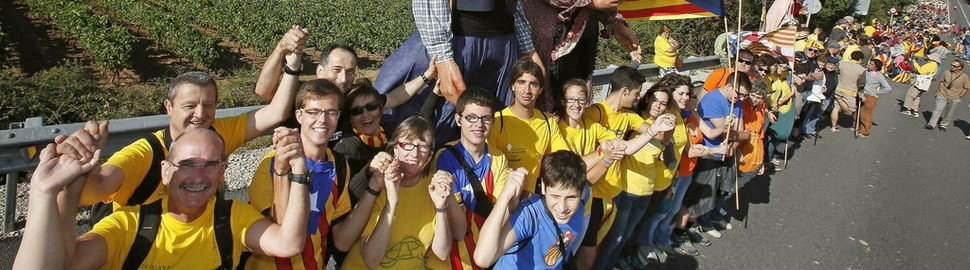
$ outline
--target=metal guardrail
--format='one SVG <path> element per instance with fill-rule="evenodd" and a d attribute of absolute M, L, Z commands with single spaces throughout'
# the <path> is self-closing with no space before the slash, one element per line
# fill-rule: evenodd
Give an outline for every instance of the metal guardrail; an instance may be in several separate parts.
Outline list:
<path fill-rule="evenodd" d="M 42 126 L 39 118 L 31 118 L 24 124 L 25 128 L 5 130 L 0 130 L 0 173 L 7 173 L 5 205 L 3 224 L 3 232 L 12 232 L 15 217 L 16 203 L 17 176 L 20 171 L 31 169 L 37 165 L 36 155 L 40 149 L 60 135 L 68 135 L 82 128 L 85 123 L 77 123 L 46 126 Z M 169 117 L 165 115 L 148 116 L 110 120 L 108 142 L 105 150 L 101 153 L 103 158 L 108 157 L 125 146 L 151 132 L 168 127 Z M 716 56 L 685 58 L 682 71 L 720 65 L 720 59 Z M 593 71 L 592 84 L 597 86 L 608 84 L 611 75 L 616 68 L 607 68 Z M 231 116 L 261 108 L 263 106 L 250 106 L 217 110 L 216 118 Z M 659 67 L 652 63 L 638 65 L 638 71 L 648 77 L 658 76 Z"/>

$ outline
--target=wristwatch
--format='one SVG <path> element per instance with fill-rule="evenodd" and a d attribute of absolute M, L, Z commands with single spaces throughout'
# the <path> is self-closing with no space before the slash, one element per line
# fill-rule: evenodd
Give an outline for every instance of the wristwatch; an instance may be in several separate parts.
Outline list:
<path fill-rule="evenodd" d="M 310 179 L 308 175 L 304 174 L 290 174 L 288 179 L 292 182 L 306 185 L 310 183 Z"/>
<path fill-rule="evenodd" d="M 303 68 L 304 67 L 302 61 L 300 64 L 299 70 L 294 70 L 289 68 L 285 61 L 284 60 L 283 69 L 284 73 L 289 75 L 298 76 L 302 74 Z"/>

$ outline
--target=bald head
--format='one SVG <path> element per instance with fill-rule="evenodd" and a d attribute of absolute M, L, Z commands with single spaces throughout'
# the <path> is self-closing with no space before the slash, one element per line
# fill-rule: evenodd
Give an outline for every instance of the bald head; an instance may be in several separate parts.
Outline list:
<path fill-rule="evenodd" d="M 209 156 L 217 155 L 223 158 L 225 150 L 225 144 L 222 136 L 210 129 L 190 129 L 174 139 L 169 149 L 170 151 L 169 156 L 171 160 L 178 160 L 190 158 L 205 158 Z"/>

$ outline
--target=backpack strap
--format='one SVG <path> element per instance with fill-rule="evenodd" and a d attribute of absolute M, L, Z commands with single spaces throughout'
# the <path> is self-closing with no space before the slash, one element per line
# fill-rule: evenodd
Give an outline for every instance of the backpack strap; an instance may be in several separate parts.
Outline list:
<path fill-rule="evenodd" d="M 348 165 L 346 159 L 343 155 L 333 151 L 335 174 L 335 181 L 336 192 L 333 194 L 334 198 L 333 202 L 336 203 L 340 197 L 339 197 L 344 189 L 347 183 L 347 175 Z"/>
<path fill-rule="evenodd" d="M 233 262 L 233 251 L 234 241 L 230 222 L 231 210 L 233 202 L 230 200 L 215 199 L 214 220 L 214 232 L 220 256 L 221 265 L 218 269 L 231 269 Z"/>
<path fill-rule="evenodd" d="M 150 204 L 140 206 L 138 225 L 138 230 L 134 240 L 125 259 L 122 269 L 138 269 L 151 249 L 155 240 L 161 220 L 161 204 L 162 200 L 158 200 Z"/>
<path fill-rule="evenodd" d="M 471 184 L 476 201 L 474 212 L 484 217 L 488 217 L 494 205 L 488 198 L 488 196 L 483 187 L 480 179 L 468 163 L 464 160 L 464 156 L 452 144 L 444 147 L 452 154 L 462 167 L 467 179 Z"/>
<path fill-rule="evenodd" d="M 143 137 L 148 143 L 152 151 L 152 158 L 149 169 L 138 186 L 137 186 L 125 205 L 131 206 L 143 204 L 155 191 L 161 181 L 161 161 L 165 159 L 165 146 L 171 144 L 172 139 L 168 130 L 163 130 L 163 136 L 164 146 L 154 134 L 149 134 Z"/>

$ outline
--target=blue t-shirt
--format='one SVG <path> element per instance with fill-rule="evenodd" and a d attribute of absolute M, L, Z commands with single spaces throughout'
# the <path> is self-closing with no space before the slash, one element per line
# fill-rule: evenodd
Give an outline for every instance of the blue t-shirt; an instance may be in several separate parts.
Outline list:
<path fill-rule="evenodd" d="M 555 224 L 563 234 L 562 238 L 565 243 L 565 250 L 569 254 L 569 258 L 573 258 L 580 246 L 589 221 L 589 214 L 585 211 L 590 195 L 589 187 L 584 189 L 580 204 L 572 218 L 565 224 L 557 224 L 550 216 L 545 207 L 543 201 L 539 195 L 533 195 L 521 202 L 519 208 L 512 212 L 509 219 L 516 237 L 517 244 L 511 248 L 502 256 L 497 261 L 492 269 L 562 269 L 563 259 L 557 241 Z M 545 260 L 549 257 L 551 264 Z"/>
<path fill-rule="evenodd" d="M 710 119 L 723 118 L 729 115 L 731 108 L 731 103 L 721 92 L 719 88 L 711 91 L 705 95 L 703 97 L 700 101 L 697 109 L 699 116 L 707 126 L 714 129 L 714 126 Z M 724 140 L 723 136 L 716 138 L 710 138 L 704 136 L 703 141 L 703 145 L 709 147 L 715 147 L 721 144 Z M 735 102 L 733 107 L 735 119 L 742 119 L 741 102 Z M 722 155 L 716 153 L 713 157 L 720 158 Z"/>
<path fill-rule="evenodd" d="M 455 176 L 452 189 L 461 193 L 461 203 L 468 209 L 475 209 L 477 199 L 474 195 L 474 190 L 470 181 L 460 163 L 453 155 L 451 151 L 444 148 L 438 157 L 436 169 L 448 172 Z M 492 160 L 487 147 L 481 160 L 476 165 L 464 146 L 460 143 L 453 146 L 461 155 L 464 160 L 473 170 L 478 177 L 483 188 L 485 188 L 484 181 L 489 178 L 491 164 Z"/>
<path fill-rule="evenodd" d="M 308 194 L 310 213 L 308 220 L 307 234 L 315 234 L 319 226 L 319 220 L 325 210 L 325 205 L 331 194 L 334 183 L 336 180 L 336 174 L 334 162 L 330 161 L 316 161 L 306 156 L 306 164 L 310 181 L 308 188 Z M 271 165 L 274 168 L 275 159 L 273 159 Z M 275 174 L 275 171 L 270 172 Z"/>

